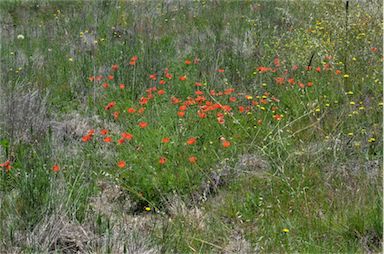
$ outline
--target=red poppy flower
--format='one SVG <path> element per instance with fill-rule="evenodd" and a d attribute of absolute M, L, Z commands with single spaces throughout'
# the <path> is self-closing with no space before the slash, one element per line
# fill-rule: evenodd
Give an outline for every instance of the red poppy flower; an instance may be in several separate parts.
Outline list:
<path fill-rule="evenodd" d="M 123 84 L 119 84 L 119 88 L 122 89 L 126 88 L 125 87 L 125 85 Z"/>
<path fill-rule="evenodd" d="M 100 132 L 101 135 L 105 135 L 108 134 L 108 130 L 106 129 L 102 129 Z"/>
<path fill-rule="evenodd" d="M 145 108 L 143 107 L 141 108 L 139 108 L 137 112 L 140 114 L 143 114 L 145 112 Z"/>
<path fill-rule="evenodd" d="M 166 73 L 165 76 L 167 79 L 172 79 L 173 75 L 169 73 Z"/>
<path fill-rule="evenodd" d="M 52 169 L 54 172 L 58 172 L 60 169 L 59 165 L 55 164 L 56 165 L 53 165 Z"/>
<path fill-rule="evenodd" d="M 185 112 L 183 111 L 178 111 L 177 114 L 180 118 L 183 118 L 185 116 Z"/>
<path fill-rule="evenodd" d="M 11 165 L 10 161 L 8 160 L 4 162 L 5 163 L 0 164 L 0 167 L 4 167 L 6 170 L 7 171 L 8 171 L 12 168 Z"/>
<path fill-rule="evenodd" d="M 121 134 L 122 138 L 129 140 L 131 140 L 133 137 L 133 135 L 129 133 L 125 132 Z"/>
<path fill-rule="evenodd" d="M 107 104 L 109 105 L 105 106 L 105 110 L 109 110 L 110 109 L 116 105 L 116 102 L 114 101 L 111 102 Z"/>
<path fill-rule="evenodd" d="M 112 70 L 115 71 L 116 71 L 120 68 L 119 67 L 117 64 L 113 64 L 112 66 Z"/>
<path fill-rule="evenodd" d="M 112 138 L 110 137 L 106 137 L 102 140 L 107 143 L 108 143 L 112 142 Z"/>
<path fill-rule="evenodd" d="M 196 143 L 196 138 L 194 137 L 192 137 L 188 139 L 187 142 L 188 145 L 192 145 Z"/>
<path fill-rule="evenodd" d="M 192 64 L 191 63 L 191 62 L 188 58 L 186 61 L 185 59 L 185 64 L 188 65 Z"/>
<path fill-rule="evenodd" d="M 194 92 L 196 93 L 194 94 L 199 95 L 203 95 L 204 93 L 202 91 L 198 90 Z"/>
<path fill-rule="evenodd" d="M 197 87 L 201 87 L 202 85 L 203 84 L 199 82 L 195 82 L 195 86 Z"/>
<path fill-rule="evenodd" d="M 146 105 L 148 102 L 148 98 L 144 97 L 141 97 L 139 103 L 141 105 Z"/>
<path fill-rule="evenodd" d="M 113 75 L 109 75 L 107 76 L 108 80 L 113 80 L 114 78 L 114 76 Z"/>
<path fill-rule="evenodd" d="M 202 119 L 207 117 L 207 114 L 199 110 L 197 113 L 200 119 L 201 118 Z"/>
<path fill-rule="evenodd" d="M 166 137 L 164 137 L 161 142 L 164 143 L 169 143 L 170 142 L 170 138 Z"/>
<path fill-rule="evenodd" d="M 125 141 L 125 139 L 123 138 L 121 138 L 117 141 L 119 145 L 123 144 Z"/>
<path fill-rule="evenodd" d="M 117 164 L 117 165 L 119 168 L 123 168 L 126 167 L 126 162 L 122 160 L 123 161 L 119 161 Z"/>
<path fill-rule="evenodd" d="M 164 85 L 166 83 L 165 80 L 160 80 L 159 83 L 160 85 Z"/>
<path fill-rule="evenodd" d="M 187 76 L 185 75 L 181 76 L 179 78 L 180 81 L 184 81 L 187 80 Z"/>
<path fill-rule="evenodd" d="M 197 158 L 194 156 L 190 156 L 189 159 L 188 159 L 191 164 L 195 164 L 197 162 Z"/>
<path fill-rule="evenodd" d="M 284 83 L 284 78 L 282 77 L 279 77 L 275 78 L 276 83 L 279 85 L 285 84 Z"/>
<path fill-rule="evenodd" d="M 222 73 L 224 73 L 225 70 L 223 69 L 218 69 L 217 72 Z"/>
<path fill-rule="evenodd" d="M 92 139 L 92 136 L 90 135 L 86 135 L 82 137 L 82 141 L 85 142 L 86 142 Z"/>
<path fill-rule="evenodd" d="M 295 82 L 296 81 L 292 78 L 289 78 L 288 81 L 289 84 L 293 85 Z"/>
<path fill-rule="evenodd" d="M 109 84 L 108 83 L 104 83 L 101 85 L 105 88 L 108 88 L 109 86 Z"/>
<path fill-rule="evenodd" d="M 225 122 L 225 121 L 224 117 L 218 117 L 217 120 L 219 124 L 224 124 Z"/>
<path fill-rule="evenodd" d="M 149 125 L 148 124 L 147 122 L 142 122 L 144 121 L 138 123 L 138 124 L 140 128 L 145 128 Z"/>
<path fill-rule="evenodd" d="M 164 95 L 166 93 L 165 90 L 161 90 L 163 89 L 159 90 L 158 91 L 158 95 Z"/>
<path fill-rule="evenodd" d="M 276 114 L 272 117 L 276 120 L 279 121 L 282 119 L 282 115 L 278 114 Z"/>
<path fill-rule="evenodd" d="M 165 164 L 167 160 L 165 157 L 160 157 L 159 162 L 161 165 Z"/>
<path fill-rule="evenodd" d="M 156 80 L 157 78 L 156 79 L 156 74 L 152 74 L 148 77 L 152 80 Z"/>
<path fill-rule="evenodd" d="M 135 113 L 137 111 L 133 108 L 131 107 L 127 109 L 127 112 L 131 114 Z"/>
<path fill-rule="evenodd" d="M 113 113 L 114 119 L 117 120 L 118 118 L 120 113 L 116 111 L 116 112 Z"/>
<path fill-rule="evenodd" d="M 227 140 L 223 140 L 222 143 L 223 147 L 226 148 L 230 147 L 231 145 L 231 143 Z"/>
<path fill-rule="evenodd" d="M 307 87 L 312 87 L 313 86 L 313 82 L 308 82 L 307 85 Z"/>

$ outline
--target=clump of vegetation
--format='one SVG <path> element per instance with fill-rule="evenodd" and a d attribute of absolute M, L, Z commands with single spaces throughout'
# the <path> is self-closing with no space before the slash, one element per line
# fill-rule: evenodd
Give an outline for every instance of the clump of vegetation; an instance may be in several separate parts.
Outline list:
<path fill-rule="evenodd" d="M 229 1 L 150 2 L 100 1 L 93 2 L 5 1 L 0 3 L 2 44 L 1 51 L 2 85 L 0 89 L 0 165 L 1 172 L 0 189 L 1 248 L 10 251 L 41 252 L 75 250 L 79 251 L 168 253 L 331 252 L 378 252 L 382 246 L 382 60 L 382 38 L 380 4 L 350 1 L 315 3 L 296 1 L 289 2 Z"/>

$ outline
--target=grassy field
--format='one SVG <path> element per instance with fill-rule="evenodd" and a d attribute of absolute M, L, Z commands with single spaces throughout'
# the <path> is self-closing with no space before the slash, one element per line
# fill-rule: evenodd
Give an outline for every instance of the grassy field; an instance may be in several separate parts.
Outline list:
<path fill-rule="evenodd" d="M 382 251 L 383 225 L 382 185 L 383 153 L 382 125 L 383 113 L 383 22 L 381 1 L 207 1 L 203 0 L 183 1 L 38 1 L 0 1 L 1 38 L 0 131 L 0 253 L 358 253 L 378 253 Z"/>

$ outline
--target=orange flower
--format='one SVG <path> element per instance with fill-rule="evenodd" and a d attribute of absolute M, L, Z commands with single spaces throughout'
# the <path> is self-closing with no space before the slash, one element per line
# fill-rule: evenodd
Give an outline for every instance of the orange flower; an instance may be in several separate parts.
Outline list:
<path fill-rule="evenodd" d="M 149 125 L 148 124 L 147 122 L 142 122 L 144 121 L 138 123 L 138 124 L 140 128 L 145 128 Z"/>
<path fill-rule="evenodd" d="M 217 120 L 219 124 L 224 124 L 225 122 L 225 121 L 224 117 L 217 117 Z"/>
<path fill-rule="evenodd" d="M 59 165 L 55 164 L 56 165 L 53 165 L 52 169 L 54 172 L 58 172 L 60 169 Z"/>
<path fill-rule="evenodd" d="M 223 147 L 226 148 L 230 147 L 231 143 L 227 140 L 223 140 L 222 143 Z"/>
<path fill-rule="evenodd" d="M 164 95 L 165 94 L 165 90 L 161 90 L 163 89 L 159 90 L 158 91 L 158 95 Z"/>
<path fill-rule="evenodd" d="M 165 76 L 167 79 L 172 79 L 173 75 L 169 73 L 166 73 Z"/>
<path fill-rule="evenodd" d="M 4 162 L 5 163 L 0 164 L 0 167 L 4 167 L 6 170 L 7 171 L 8 171 L 12 168 L 11 165 L 10 161 L 8 160 Z"/>
<path fill-rule="evenodd" d="M 112 70 L 115 71 L 116 71 L 120 68 L 119 67 L 117 64 L 113 64 L 112 66 Z"/>
<path fill-rule="evenodd" d="M 231 102 L 235 102 L 237 100 L 236 97 L 230 97 L 229 100 Z"/>
<path fill-rule="evenodd" d="M 139 103 L 141 105 L 146 105 L 148 102 L 148 98 L 144 97 L 141 97 Z"/>
<path fill-rule="evenodd" d="M 188 145 L 192 145 L 196 143 L 196 138 L 194 137 L 192 137 L 188 139 L 187 142 Z"/>
<path fill-rule="evenodd" d="M 170 142 L 170 138 L 166 137 L 165 137 L 162 139 L 162 143 L 169 143 Z"/>
<path fill-rule="evenodd" d="M 186 111 L 187 110 L 187 106 L 185 105 L 181 105 L 179 108 L 180 111 Z"/>
<path fill-rule="evenodd" d="M 116 102 L 114 101 L 111 102 L 107 104 L 109 105 L 105 106 L 105 110 L 109 110 L 110 109 L 116 105 Z"/>
<path fill-rule="evenodd" d="M 201 87 L 202 85 L 203 84 L 199 82 L 195 82 L 195 86 L 197 87 Z"/>
<path fill-rule="evenodd" d="M 245 107 L 243 106 L 239 106 L 238 108 L 240 113 L 243 113 L 245 111 Z"/>
<path fill-rule="evenodd" d="M 125 132 L 121 134 L 122 138 L 129 140 L 131 140 L 133 137 L 133 135 L 129 133 Z"/>
<path fill-rule="evenodd" d="M 152 80 L 156 80 L 157 78 L 156 79 L 156 74 L 152 74 L 148 77 Z"/>
<path fill-rule="evenodd" d="M 108 88 L 109 86 L 109 84 L 108 83 L 104 83 L 101 85 L 105 88 Z"/>
<path fill-rule="evenodd" d="M 164 85 L 166 83 L 165 80 L 160 80 L 159 83 L 160 85 Z"/>
<path fill-rule="evenodd" d="M 217 72 L 222 73 L 224 73 L 224 69 L 218 69 Z"/>
<path fill-rule="evenodd" d="M 307 85 L 307 87 L 312 87 L 313 86 L 313 82 L 308 82 Z"/>
<path fill-rule="evenodd" d="M 177 114 L 180 118 L 183 118 L 185 116 L 185 112 L 183 111 L 178 111 Z"/>
<path fill-rule="evenodd" d="M 187 76 L 185 75 L 181 76 L 179 78 L 180 81 L 184 81 L 187 80 Z"/>
<path fill-rule="evenodd" d="M 342 72 L 340 70 L 336 70 L 335 73 L 336 75 L 340 75 Z"/>
<path fill-rule="evenodd" d="M 90 135 L 86 135 L 82 137 L 82 141 L 85 142 L 86 142 L 92 139 L 92 136 Z"/>
<path fill-rule="evenodd" d="M 203 95 L 203 92 L 199 90 L 198 90 L 194 92 L 196 93 L 194 94 L 199 95 Z"/>
<path fill-rule="evenodd" d="M 106 129 L 102 129 L 100 132 L 101 135 L 105 135 L 108 134 L 108 130 Z"/>
<path fill-rule="evenodd" d="M 125 85 L 123 84 L 119 84 L 120 89 L 124 89 L 125 87 Z"/>
<path fill-rule="evenodd" d="M 279 85 L 285 84 L 284 83 L 284 78 L 282 77 L 279 77 L 275 78 L 276 83 Z"/>
<path fill-rule="evenodd" d="M 276 114 L 272 117 L 276 120 L 279 121 L 282 119 L 282 115 L 278 114 Z"/>
<path fill-rule="evenodd" d="M 140 114 L 143 114 L 145 110 L 145 109 L 146 108 L 143 107 L 139 108 L 137 112 Z"/>
<path fill-rule="evenodd" d="M 186 61 L 185 59 L 185 64 L 188 65 L 192 64 L 191 63 L 191 62 L 188 58 Z"/>
<path fill-rule="evenodd" d="M 159 162 L 161 165 L 165 164 L 167 160 L 165 157 L 160 157 Z"/>
<path fill-rule="evenodd" d="M 117 144 L 121 144 L 120 145 L 124 143 L 125 141 L 125 139 L 124 138 L 120 138 L 117 142 L 119 143 Z"/>
<path fill-rule="evenodd" d="M 123 161 L 119 161 L 117 164 L 117 165 L 119 168 L 123 168 L 126 167 L 126 162 L 122 160 Z"/>
<path fill-rule="evenodd" d="M 114 78 L 114 76 L 113 75 L 109 75 L 106 77 L 110 80 L 113 80 Z"/>
<path fill-rule="evenodd" d="M 116 112 L 113 113 L 114 119 L 117 120 L 118 118 L 120 113 L 116 111 Z"/>
<path fill-rule="evenodd" d="M 200 109 L 197 113 L 200 119 L 201 118 L 202 119 L 207 117 L 207 116 L 204 112 L 203 113 Z"/>
<path fill-rule="evenodd" d="M 137 111 L 133 108 L 131 107 L 127 109 L 127 112 L 131 114 L 135 113 Z"/>
<path fill-rule="evenodd" d="M 191 164 L 195 164 L 197 162 L 197 158 L 194 156 L 190 156 L 189 159 L 188 159 Z"/>
<path fill-rule="evenodd" d="M 112 138 L 110 137 L 106 137 L 102 140 L 107 143 L 108 143 L 112 142 Z"/>

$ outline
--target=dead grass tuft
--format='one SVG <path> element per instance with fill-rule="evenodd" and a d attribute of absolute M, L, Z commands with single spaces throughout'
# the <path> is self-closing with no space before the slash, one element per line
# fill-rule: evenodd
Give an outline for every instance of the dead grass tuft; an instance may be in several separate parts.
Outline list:
<path fill-rule="evenodd" d="M 94 237 L 92 233 L 81 225 L 68 219 L 63 213 L 56 213 L 46 218 L 36 226 L 27 241 L 30 246 L 36 247 L 41 251 L 68 253 L 84 253 L 88 251 L 88 246 Z"/>

